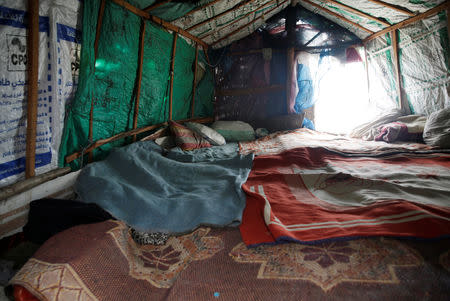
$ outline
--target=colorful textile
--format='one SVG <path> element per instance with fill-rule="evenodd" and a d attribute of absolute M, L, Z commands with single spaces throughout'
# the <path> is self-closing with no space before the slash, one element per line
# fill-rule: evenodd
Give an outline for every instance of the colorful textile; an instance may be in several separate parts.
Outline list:
<path fill-rule="evenodd" d="M 211 147 L 210 143 L 200 135 L 196 133 L 190 129 L 179 124 L 173 121 L 170 121 L 169 124 L 171 131 L 175 137 L 175 142 L 177 146 L 184 150 L 191 150 L 206 147 Z"/>
<path fill-rule="evenodd" d="M 10 284 L 23 286 L 41 300 L 65 301 L 70 300 L 197 300 L 356 300 L 446 300 L 450 289 L 450 239 L 429 242 L 383 238 L 368 238 L 349 241 L 327 242 L 312 246 L 293 243 L 260 246 L 255 248 L 247 248 L 243 243 L 237 228 L 214 229 L 202 227 L 190 234 L 170 238 L 165 246 L 139 245 L 132 240 L 125 224 L 119 222 L 107 221 L 100 223 L 74 227 L 58 234 L 47 241 L 14 277 Z"/>
<path fill-rule="evenodd" d="M 391 143 L 398 140 L 401 141 L 409 140 L 408 133 L 408 129 L 406 125 L 402 123 L 398 122 L 393 122 L 381 126 L 378 130 L 378 134 L 375 136 L 374 140 L 377 141 L 385 141 Z"/>
<path fill-rule="evenodd" d="M 389 236 L 431 238 L 450 235 L 450 154 L 439 153 L 426 155 L 414 154 L 400 154 L 381 157 L 348 157 L 320 148 L 297 148 L 278 155 L 256 157 L 249 177 L 243 188 L 247 195 L 247 203 L 240 228 L 244 242 L 248 245 L 292 241 L 310 243 L 324 240 L 366 236 Z"/>

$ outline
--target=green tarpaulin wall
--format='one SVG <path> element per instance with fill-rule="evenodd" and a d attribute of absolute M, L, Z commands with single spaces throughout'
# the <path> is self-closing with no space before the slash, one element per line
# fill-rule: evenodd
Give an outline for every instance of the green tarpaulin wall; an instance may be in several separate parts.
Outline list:
<path fill-rule="evenodd" d="M 78 88 L 76 96 L 67 109 L 65 125 L 60 150 L 59 165 L 64 165 L 64 157 L 88 146 L 89 116 L 92 98 L 94 100 L 93 141 L 109 137 L 132 128 L 137 77 L 140 30 L 143 19 L 136 15 L 109 1 L 106 2 L 98 45 L 98 55 L 95 61 L 94 47 L 100 0 L 84 1 L 81 63 Z M 173 41 L 173 35 L 150 21 L 146 21 L 141 89 L 139 108 L 138 127 L 159 123 L 168 120 L 170 67 Z M 195 59 L 195 48 L 179 36 L 177 41 L 174 70 L 172 120 L 190 118 L 193 81 L 193 67 Z M 196 89 L 194 117 L 212 116 L 214 91 L 213 75 L 210 68 L 206 68 L 205 74 L 198 84 Z M 131 141 L 123 139 L 102 146 L 94 151 L 94 159 L 101 159 L 115 146 L 120 146 Z M 203 52 L 199 46 L 199 61 L 206 65 Z M 83 158 L 70 163 L 73 168 L 79 167 Z"/>

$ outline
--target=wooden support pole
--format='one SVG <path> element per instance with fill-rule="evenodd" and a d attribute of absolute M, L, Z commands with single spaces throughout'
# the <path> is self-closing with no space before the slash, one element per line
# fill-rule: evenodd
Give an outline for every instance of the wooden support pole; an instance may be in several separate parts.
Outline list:
<path fill-rule="evenodd" d="M 102 0 L 99 9 L 96 30 L 96 34 L 94 44 L 94 65 L 93 70 L 95 75 L 95 65 L 98 54 L 98 47 L 99 39 L 101 31 L 102 23 L 104 14 L 105 4 L 105 0 Z M 93 126 L 94 104 L 94 96 L 92 93 L 91 98 L 90 110 L 89 119 L 89 129 L 88 138 L 89 142 L 93 142 Z M 89 153 L 89 157 L 88 161 L 92 163 L 93 157 L 93 153 Z"/>
<path fill-rule="evenodd" d="M 192 92 L 191 111 L 191 118 L 195 117 L 194 116 L 195 102 L 196 84 L 197 76 L 198 56 L 198 45 L 196 42 L 195 47 L 195 55 L 194 68 L 193 87 Z"/>
<path fill-rule="evenodd" d="M 377 4 L 384 6 L 393 10 L 395 10 L 403 14 L 410 15 L 408 16 L 412 16 L 416 15 L 414 13 L 409 11 L 405 9 L 400 8 L 396 6 L 382 1 L 376 0 L 367 0 Z"/>
<path fill-rule="evenodd" d="M 133 123 L 133 129 L 137 128 L 139 109 L 140 92 L 141 88 L 142 73 L 143 65 L 144 48 L 145 34 L 145 30 L 146 24 L 145 20 L 142 20 L 141 28 L 140 33 L 140 39 L 139 48 L 138 59 L 137 80 L 136 94 L 134 110 Z M 136 140 L 136 136 L 133 136 L 133 142 L 137 141 Z"/>
<path fill-rule="evenodd" d="M 176 32 L 174 32 L 173 42 L 172 51 L 171 63 L 170 68 L 170 78 L 169 97 L 169 115 L 168 120 L 172 120 L 172 112 L 173 92 L 173 87 L 174 73 L 174 69 L 176 50 L 177 38 L 178 36 Z"/>
<path fill-rule="evenodd" d="M 401 110 L 407 115 L 411 114 L 410 113 L 409 104 L 408 106 L 407 100 L 404 96 L 402 84 L 401 73 L 399 61 L 398 41 L 398 37 L 397 30 L 393 30 L 391 33 L 391 38 L 393 53 L 393 62 L 395 71 L 396 83 L 396 88 L 398 96 L 400 110 Z"/>
<path fill-rule="evenodd" d="M 39 0 L 28 0 L 28 14 L 29 18 L 28 27 L 27 48 L 28 60 L 28 78 L 27 117 L 26 140 L 26 150 L 25 173 L 26 178 L 30 178 L 35 176 L 35 164 L 36 142 L 37 111 L 38 91 L 39 52 Z"/>
<path fill-rule="evenodd" d="M 132 136 L 152 130 L 156 129 L 163 126 L 167 126 L 168 125 L 167 121 L 159 124 L 151 125 L 129 131 L 120 133 L 111 137 L 99 140 L 95 142 L 85 149 L 86 150 L 81 150 L 65 157 L 65 161 L 67 164 L 73 161 L 82 156 L 86 152 L 91 152 L 95 149 L 101 146 L 117 140 L 123 139 Z M 209 123 L 213 121 L 213 117 L 203 117 L 201 118 L 197 118 L 180 120 L 176 121 L 179 123 L 183 123 L 188 121 L 202 123 Z"/>
<path fill-rule="evenodd" d="M 402 28 L 408 25 L 429 17 L 430 17 L 446 9 L 450 9 L 450 1 L 447 1 L 425 12 L 410 18 L 391 26 L 379 31 L 364 39 L 363 42 L 365 43 L 391 31 L 394 30 Z"/>
<path fill-rule="evenodd" d="M 325 1 L 330 3 L 341 7 L 345 9 L 343 10 L 346 10 L 361 16 L 367 19 L 369 19 L 386 26 L 391 26 L 391 24 L 381 19 L 374 17 L 359 10 L 352 7 L 336 1 L 332 0 L 325 0 Z"/>
<path fill-rule="evenodd" d="M 323 11 L 345 22 L 350 24 L 367 32 L 371 34 L 375 33 L 374 32 L 352 21 L 334 12 L 315 3 L 311 1 L 307 0 L 302 0 L 302 1 L 307 3 L 318 9 Z"/>

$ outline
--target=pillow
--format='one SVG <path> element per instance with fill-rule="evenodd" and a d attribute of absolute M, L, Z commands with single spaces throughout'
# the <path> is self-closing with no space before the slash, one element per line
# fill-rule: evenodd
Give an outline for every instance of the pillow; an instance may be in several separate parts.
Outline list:
<path fill-rule="evenodd" d="M 169 125 L 172 132 L 175 137 L 175 142 L 177 146 L 184 150 L 191 150 L 206 147 L 211 147 L 210 143 L 199 135 L 187 128 L 173 121 L 169 121 Z"/>
<path fill-rule="evenodd" d="M 271 132 L 291 130 L 297 129 L 302 127 L 304 117 L 304 113 L 299 114 L 294 114 L 274 116 L 269 117 L 264 119 L 260 119 L 252 121 L 252 125 L 256 128 L 265 128 Z"/>
<path fill-rule="evenodd" d="M 211 127 L 218 132 L 224 137 L 227 142 L 231 142 L 250 141 L 255 139 L 255 133 L 251 125 L 247 123 L 240 121 L 215 121 Z"/>
<path fill-rule="evenodd" d="M 226 142 L 224 137 L 219 133 L 213 129 L 209 127 L 199 123 L 191 122 L 187 122 L 186 121 L 185 126 L 201 136 L 207 140 L 213 145 L 224 145 Z"/>

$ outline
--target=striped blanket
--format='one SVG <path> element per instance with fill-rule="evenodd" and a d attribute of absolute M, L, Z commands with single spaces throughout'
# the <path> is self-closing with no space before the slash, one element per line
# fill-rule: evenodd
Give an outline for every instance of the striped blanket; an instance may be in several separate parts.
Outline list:
<path fill-rule="evenodd" d="M 432 238 L 450 235 L 450 154 L 438 153 L 429 154 L 399 153 L 380 157 L 348 156 L 322 148 L 301 147 L 273 155 L 263 155 L 256 157 L 251 173 L 243 188 L 247 195 L 247 203 L 240 229 L 246 245 L 292 241 L 311 243 L 329 239 L 341 239 L 366 236 L 380 236 Z"/>

